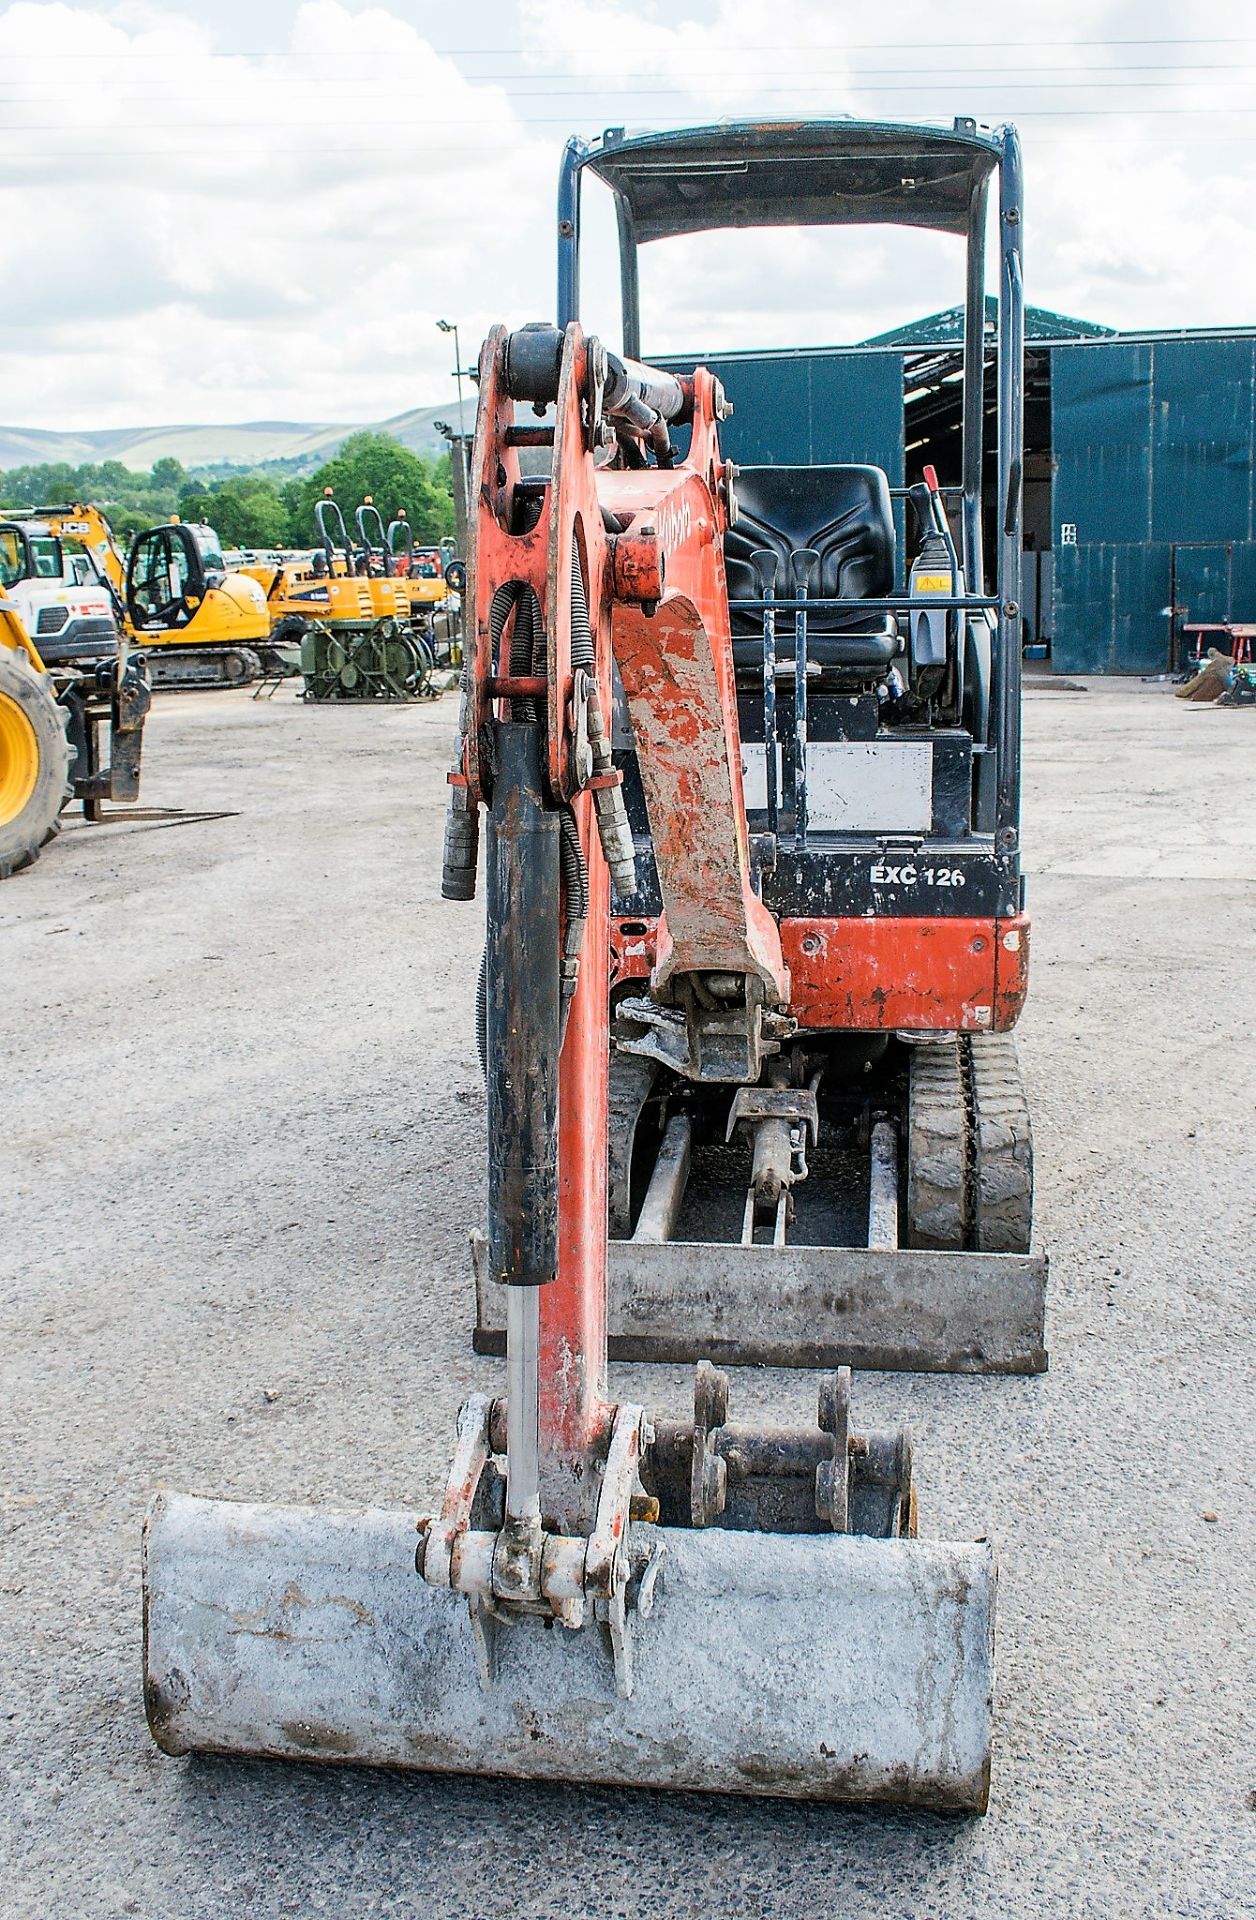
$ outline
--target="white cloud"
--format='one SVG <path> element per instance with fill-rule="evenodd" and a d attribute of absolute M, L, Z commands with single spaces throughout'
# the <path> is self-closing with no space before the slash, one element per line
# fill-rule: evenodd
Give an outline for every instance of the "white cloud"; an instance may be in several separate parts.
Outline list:
<path fill-rule="evenodd" d="M 618 0 L 524 0 L 524 12 L 550 62 L 587 74 L 593 48 L 624 49 L 625 87 L 617 118 L 625 121 L 794 113 L 947 121 L 956 113 L 1019 124 L 1026 156 L 1027 294 L 1035 303 L 1130 329 L 1256 322 L 1256 250 L 1251 209 L 1256 188 L 1256 37 L 1247 0 L 1198 0 L 1187 15 L 1167 0 L 1058 0 L 1052 9 L 982 0 L 948 11 L 927 0 L 897 0 L 878 10 L 834 0 L 721 0 L 705 19 L 638 21 L 637 9 Z M 929 254 L 911 234 L 870 245 L 865 234 L 851 247 L 860 275 L 840 274 L 830 253 L 809 289 L 801 269 L 820 257 L 808 243 L 738 236 L 735 275 L 721 272 L 718 248 L 704 242 L 693 250 L 691 275 L 676 271 L 675 243 L 669 243 L 668 292 L 646 337 L 681 343 L 778 344 L 857 338 L 949 303 L 957 297 L 947 249 Z M 684 91 L 668 100 L 648 94 L 648 75 Z M 779 292 L 776 339 L 764 293 Z"/>
<path fill-rule="evenodd" d="M 983 0 L 946 13 L 925 0 L 895 0 L 880 11 L 836 0 L 518 0 L 522 52 L 458 63 L 389 8 L 304 0 L 285 46 L 271 53 L 235 53 L 206 23 L 142 0 L 0 0 L 0 262 L 8 295 L 0 315 L 0 417 L 14 424 L 84 427 L 195 419 L 378 417 L 452 396 L 450 345 L 433 326 L 442 314 L 460 321 L 465 361 L 489 324 L 553 312 L 553 179 L 564 132 L 615 123 L 680 124 L 725 116 L 847 112 L 885 118 L 948 118 L 955 110 L 1020 121 L 1026 145 L 1028 293 L 1037 303 L 1124 326 L 1215 324 L 1256 319 L 1256 249 L 1250 240 L 1256 140 L 1237 108 L 1256 103 L 1256 44 L 1241 0 L 1198 0 L 1189 22 L 1165 0 L 1062 0 L 1050 12 Z M 656 344 L 783 344 L 860 337 L 956 298 L 954 251 L 934 236 L 779 234 L 670 245 L 665 276 L 645 270 Z M 474 8 L 444 23 L 441 37 L 466 48 L 478 35 Z M 1173 45 L 1182 34 L 1219 36 L 1212 44 Z"/>
<path fill-rule="evenodd" d="M 545 227 L 554 169 L 551 145 L 526 131 L 500 86 L 470 84 L 406 23 L 380 7 L 353 14 L 335 0 L 307 0 L 297 14 L 290 49 L 250 58 L 215 52 L 207 31 L 169 13 L 147 10 L 129 27 L 119 12 L 25 1 L 0 14 L 0 62 L 8 111 L 0 142 L 0 265 L 11 293 L 0 319 L 5 421 L 54 426 L 127 424 L 140 419 L 381 416 L 448 395 L 452 348 L 433 323 L 447 311 L 461 323 L 464 359 L 503 308 L 531 310 L 549 297 L 550 263 L 518 236 Z"/>

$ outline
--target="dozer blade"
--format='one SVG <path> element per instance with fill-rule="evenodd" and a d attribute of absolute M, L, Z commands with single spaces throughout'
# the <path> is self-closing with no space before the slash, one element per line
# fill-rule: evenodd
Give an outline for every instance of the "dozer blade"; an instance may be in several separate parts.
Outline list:
<path fill-rule="evenodd" d="M 678 1242 L 655 1244 L 619 1241 L 608 1247 L 608 1346 L 611 1359 L 682 1363 L 706 1357 L 717 1363 L 812 1369 L 845 1365 L 860 1369 L 959 1373 L 1036 1374 L 1046 1370 L 1045 1311 L 1048 1264 L 1046 1255 L 805 1246 L 780 1247 Z M 478 1257 L 475 1351 L 500 1354 L 506 1351 L 500 1288 L 491 1284 Z"/>
<path fill-rule="evenodd" d="M 158 1494 L 145 1529 L 145 1697 L 150 1730 L 166 1753 L 209 1752 L 595 1783 L 748 1793 L 825 1801 L 881 1801 L 976 1813 L 987 1805 L 996 1575 L 991 1548 L 849 1535 L 777 1536 L 720 1530 L 656 1529 L 665 1552 L 652 1613 L 634 1624 L 632 1697 L 618 1697 L 606 1633 L 593 1627 L 574 1631 L 530 1617 L 493 1625 L 495 1677 L 481 1686 L 471 1621 L 462 1599 L 415 1576 L 416 1514 L 394 1510 L 319 1511 Z"/>
<path fill-rule="evenodd" d="M 778 1204 L 771 1243 L 756 1237 L 758 1205 L 754 1187 L 742 1197 L 723 1172 L 697 1171 L 691 1120 L 681 1111 L 668 1120 L 631 1238 L 612 1239 L 606 1260 L 609 1357 L 622 1360 L 938 1372 L 1034 1374 L 1046 1371 L 1045 1320 L 1048 1256 L 1029 1252 L 1032 1170 L 1030 1122 L 1014 1048 L 1005 1035 L 984 1035 L 914 1046 L 910 1055 L 910 1101 L 900 1127 L 884 1116 L 871 1127 L 865 1197 L 859 1173 L 813 1177 Z M 476 1351 L 504 1352 L 502 1288 L 493 1284 L 482 1236 L 471 1236 L 477 1290 Z M 633 1056 L 617 1054 L 615 1081 L 625 1092 L 612 1161 L 622 1189 L 632 1157 L 637 1113 L 653 1081 L 626 1079 Z M 847 1220 L 864 1210 L 866 1244 L 826 1244 L 818 1222 L 832 1231 L 834 1201 Z M 741 1216 L 741 1240 L 697 1237 L 693 1229 L 724 1232 Z M 692 1199 L 691 1236 L 677 1234 Z M 899 1245 L 900 1215 L 915 1244 Z M 629 1225 L 626 1198 L 620 1203 L 619 1230 Z M 727 1127 L 730 1140 L 737 1124 L 740 1094 Z M 764 1111 L 766 1128 L 781 1124 Z"/>

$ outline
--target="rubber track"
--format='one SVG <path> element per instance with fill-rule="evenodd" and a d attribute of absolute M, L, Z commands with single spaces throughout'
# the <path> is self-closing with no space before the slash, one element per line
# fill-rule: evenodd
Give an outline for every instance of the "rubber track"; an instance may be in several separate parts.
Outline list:
<path fill-rule="evenodd" d="M 213 649 L 189 645 L 180 652 L 173 648 L 147 654 L 154 689 L 229 689 L 251 684 L 262 675 L 262 660 L 253 648 L 242 645 Z M 242 669 L 237 676 L 228 676 L 225 671 L 227 658 L 236 658 Z"/>
<path fill-rule="evenodd" d="M 969 1212 L 969 1161 L 966 1086 L 958 1039 L 950 1035 L 912 1045 L 910 1052 L 907 1155 L 907 1243 L 915 1248 L 957 1250 L 965 1247 Z"/>
<path fill-rule="evenodd" d="M 972 1216 L 969 1243 L 975 1250 L 993 1252 L 1029 1252 L 1032 1227 L 1033 1155 L 1030 1119 L 1014 1040 L 1008 1035 L 984 1034 L 967 1037 L 964 1044 L 969 1060 L 968 1082 L 971 1105 Z"/>

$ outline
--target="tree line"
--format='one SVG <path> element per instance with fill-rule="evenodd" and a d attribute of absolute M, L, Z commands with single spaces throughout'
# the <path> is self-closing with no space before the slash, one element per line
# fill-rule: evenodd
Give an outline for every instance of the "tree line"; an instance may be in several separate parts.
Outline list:
<path fill-rule="evenodd" d="M 319 543 L 314 506 L 331 487 L 352 533 L 354 510 L 369 493 L 387 524 L 401 509 L 407 514 L 417 544 L 434 544 L 454 531 L 449 455 L 432 459 L 416 454 L 389 435 L 361 431 L 348 437 L 335 456 L 312 473 L 292 476 L 289 461 L 229 473 L 186 470 L 176 458 L 164 456 L 147 472 L 131 470 L 115 459 L 96 464 L 43 463 L 0 470 L 0 509 L 81 502 L 96 504 L 107 517 L 118 539 L 125 544 L 138 532 L 172 516 L 211 524 L 226 547 L 307 548 Z"/>

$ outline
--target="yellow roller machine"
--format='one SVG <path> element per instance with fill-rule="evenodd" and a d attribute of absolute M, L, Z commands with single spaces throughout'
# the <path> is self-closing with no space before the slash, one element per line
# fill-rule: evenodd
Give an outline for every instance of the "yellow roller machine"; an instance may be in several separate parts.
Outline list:
<path fill-rule="evenodd" d="M 407 700 L 427 692 L 432 655 L 411 625 L 410 597 L 404 582 L 390 575 L 382 522 L 369 499 L 358 511 L 361 543 L 356 549 L 330 487 L 314 508 L 322 547 L 307 560 L 254 572 L 264 582 L 273 624 L 272 644 L 299 648 L 307 701 Z"/>

